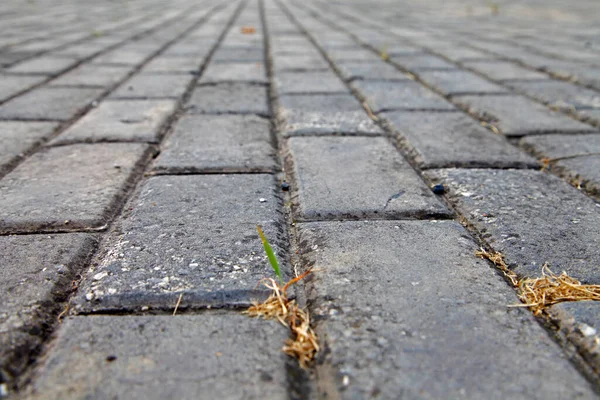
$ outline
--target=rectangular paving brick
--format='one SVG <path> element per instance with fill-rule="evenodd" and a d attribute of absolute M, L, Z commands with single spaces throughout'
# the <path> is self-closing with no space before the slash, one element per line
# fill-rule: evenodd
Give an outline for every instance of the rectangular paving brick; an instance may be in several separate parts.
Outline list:
<path fill-rule="evenodd" d="M 337 65 L 344 79 L 348 80 L 361 79 L 401 80 L 409 80 L 408 76 L 394 67 L 393 65 L 380 61 L 376 61 L 370 62 L 342 62 Z"/>
<path fill-rule="evenodd" d="M 368 217 L 394 218 L 405 217 L 421 217 L 427 215 L 449 215 L 450 213 L 443 204 L 439 202 L 411 167 L 385 138 L 351 137 L 293 137 L 288 141 L 289 151 L 286 157 L 289 171 L 293 173 L 298 186 L 294 190 L 293 202 L 298 220 L 316 220 L 349 218 L 356 219 Z"/>
<path fill-rule="evenodd" d="M 103 227 L 114 212 L 132 178 L 141 163 L 149 154 L 148 146 L 141 144 L 99 144 L 97 145 L 77 145 L 52 148 L 36 153 L 3 178 L 0 184 L 0 233 L 89 229 Z"/>
<path fill-rule="evenodd" d="M 600 108 L 600 92 L 575 85 L 569 82 L 553 80 L 546 81 L 524 82 L 512 82 L 507 84 L 516 90 L 552 106 L 569 110 L 583 108 Z"/>
<path fill-rule="evenodd" d="M 173 132 L 164 145 L 160 155 L 156 160 L 154 170 L 162 173 L 221 172 L 272 172 L 276 169 L 275 154 L 270 135 L 270 124 L 268 120 L 252 115 L 197 115 L 195 116 L 186 116 L 179 120 Z"/>
<path fill-rule="evenodd" d="M 0 75 L 0 101 L 3 101 L 17 94 L 22 91 L 27 89 L 43 81 L 46 77 L 30 76 L 8 75 Z"/>
<path fill-rule="evenodd" d="M 17 64 L 5 70 L 9 72 L 28 73 L 54 75 L 74 65 L 78 61 L 72 58 L 59 57 L 48 55 L 37 57 Z"/>
<path fill-rule="evenodd" d="M 162 128 L 166 122 L 176 109 L 176 102 L 172 100 L 108 100 L 102 102 L 99 106 L 91 111 L 54 140 L 52 144 L 80 143 L 82 142 L 91 143 L 105 141 L 132 141 L 157 142 L 162 132 Z"/>
<path fill-rule="evenodd" d="M 506 168 L 535 167 L 538 163 L 533 159 L 507 142 L 506 139 L 484 128 L 475 120 L 461 112 L 396 111 L 383 113 L 380 115 L 392 123 L 392 128 L 400 133 L 398 139 L 401 146 L 408 150 L 415 159 L 421 168 L 473 167 Z"/>
<path fill-rule="evenodd" d="M 311 54 L 298 54 L 294 53 L 289 55 L 279 55 L 273 58 L 273 63 L 276 74 L 278 74 L 284 71 L 299 71 L 322 70 L 329 70 L 329 65 L 325 59 L 321 55 Z"/>
<path fill-rule="evenodd" d="M 486 95 L 482 96 L 457 96 L 453 100 L 468 107 L 469 111 L 492 123 L 506 136 L 522 136 L 532 134 L 570 132 L 594 132 L 594 128 L 558 112 L 553 111 L 544 106 L 522 96 L 510 95 Z"/>
<path fill-rule="evenodd" d="M 172 74 L 177 73 L 190 73 L 199 70 L 202 60 L 201 58 L 181 57 L 174 57 L 160 56 L 155 58 L 145 65 L 141 71 L 145 73 L 168 73 Z"/>
<path fill-rule="evenodd" d="M 530 70 L 508 61 L 492 60 L 482 60 L 480 61 L 471 61 L 462 63 L 462 65 L 485 75 L 494 80 L 505 80 L 536 79 L 545 80 L 549 79 L 548 75 L 541 72 Z"/>
<path fill-rule="evenodd" d="M 229 63 L 211 63 L 204 72 L 199 83 L 239 82 L 247 82 L 252 83 L 267 84 L 268 80 L 265 66 L 263 62 L 257 61 L 259 62 Z"/>
<path fill-rule="evenodd" d="M 106 64 L 129 65 L 136 65 L 141 63 L 151 56 L 152 51 L 138 52 L 140 51 L 134 51 L 122 47 L 106 52 L 99 56 L 94 58 L 92 61 L 93 64 Z M 156 49 L 158 51 L 158 45 Z"/>
<path fill-rule="evenodd" d="M 164 98 L 178 98 L 182 96 L 193 78 L 192 74 L 148 74 L 144 73 L 135 76 L 120 86 L 110 97 L 113 98 L 143 99 Z"/>
<path fill-rule="evenodd" d="M 383 134 L 383 130 L 375 124 L 373 120 L 369 118 L 365 110 L 355 98 L 349 94 L 333 94 L 329 95 L 284 95 L 279 97 L 279 105 L 277 116 L 281 132 L 286 135 L 350 134 L 366 134 L 376 135 Z"/>
<path fill-rule="evenodd" d="M 419 77 L 426 83 L 432 87 L 447 95 L 456 95 L 476 93 L 504 93 L 508 92 L 506 88 L 490 82 L 485 79 L 467 71 L 459 70 L 452 70 L 450 71 L 425 71 L 419 72 Z"/>
<path fill-rule="evenodd" d="M 238 46 L 228 45 L 224 43 L 217 48 L 211 59 L 211 63 L 216 63 L 223 64 L 221 63 L 260 62 L 264 62 L 264 48 L 260 47 L 256 47 Z"/>
<path fill-rule="evenodd" d="M 68 318 L 61 327 L 55 344 L 47 360 L 40 368 L 33 389 L 32 399 L 53 398 L 129 398 L 160 399 L 173 398 L 188 399 L 197 398 L 246 399 L 288 399 L 288 390 L 286 379 L 286 358 L 279 350 L 286 337 L 286 329 L 279 324 L 236 314 L 207 313 L 202 315 L 170 316 L 97 316 Z"/>
<path fill-rule="evenodd" d="M 144 306 L 162 309 L 172 309 L 181 292 L 185 292 L 181 305 L 197 307 L 221 307 L 249 305 L 252 299 L 264 296 L 266 290 L 257 285 L 260 279 L 273 276 L 255 226 L 262 226 L 269 241 L 277 252 L 287 275 L 283 240 L 287 240 L 284 230 L 279 197 L 275 192 L 276 183 L 273 176 L 265 174 L 233 174 L 229 175 L 187 175 L 151 177 L 128 207 L 130 214 L 119 222 L 117 232 L 106 245 L 105 256 L 89 273 L 75 300 L 78 309 L 90 311 L 107 310 L 138 310 Z"/>
<path fill-rule="evenodd" d="M 197 87 L 192 94 L 187 112 L 192 114 L 199 113 L 230 114 L 255 114 L 263 116 L 269 116 L 270 114 L 267 97 L 267 90 L 266 86 L 244 83 L 222 83 L 215 85 L 202 85 Z"/>
<path fill-rule="evenodd" d="M 0 173 L 4 172 L 26 152 L 33 147 L 41 143 L 41 141 L 51 135 L 57 126 L 57 123 L 45 122 L 28 122 L 6 121 L 0 121 L 0 141 L 2 145 L 0 148 Z"/>
<path fill-rule="evenodd" d="M 47 331 L 56 323 L 56 318 L 65 305 L 61 304 L 72 289 L 72 283 L 95 246 L 95 239 L 92 235 L 77 233 L 73 234 L 0 236 L 0 322 L 0 367 L 3 379 L 11 380 L 19 376 L 30 361 L 30 357 L 40 349 Z"/>
<path fill-rule="evenodd" d="M 276 74 L 275 79 L 275 83 L 279 94 L 286 94 L 329 93 L 336 94 L 349 92 L 349 90 L 341 79 L 336 76 L 333 71 L 319 72 L 281 72 Z"/>
<path fill-rule="evenodd" d="M 457 66 L 439 57 L 423 53 L 421 54 L 417 53 L 415 54 L 401 54 L 392 56 L 391 60 L 406 69 L 410 70 L 419 71 L 431 69 L 456 69 Z"/>
<path fill-rule="evenodd" d="M 509 266 L 519 274 L 529 277 L 541 276 L 541 269 L 546 261 L 555 272 L 567 271 L 570 275 L 585 282 L 600 283 L 600 272 L 597 267 L 600 262 L 600 255 L 597 250 L 600 243 L 600 208 L 594 201 L 562 180 L 550 174 L 531 170 L 491 170 L 481 169 L 459 170 L 448 169 L 426 172 L 435 182 L 442 182 L 450 189 L 449 199 L 463 216 L 481 233 L 494 249 L 503 253 Z"/>
<path fill-rule="evenodd" d="M 364 81 L 356 81 L 351 84 L 367 99 L 367 102 L 373 112 L 378 112 L 390 110 L 405 109 L 451 110 L 456 108 L 443 98 L 416 82 L 412 81 L 401 82 L 373 81 L 366 80 Z"/>
<path fill-rule="evenodd" d="M 594 390 L 572 365 L 567 357 L 526 309 L 506 307 L 519 302 L 514 292 L 488 264 L 474 256 L 477 245 L 456 221 L 359 221 L 353 222 L 322 222 L 298 224 L 300 248 L 305 265 L 313 265 L 319 272 L 312 274 L 307 293 L 313 309 L 313 319 L 318 320 L 317 331 L 329 350 L 321 356 L 317 369 L 321 378 L 331 380 L 326 393 L 340 399 L 377 398 L 477 399 L 488 398 L 523 398 L 523 393 L 535 393 L 534 398 L 545 399 L 575 398 L 596 399 Z"/>
<path fill-rule="evenodd" d="M 379 57 L 373 52 L 358 46 L 354 46 L 354 47 L 346 49 L 333 49 L 327 52 L 328 56 L 333 59 L 337 63 L 343 63 L 350 62 L 354 63 L 363 62 L 370 62 L 377 61 Z"/>
<path fill-rule="evenodd" d="M 62 85 L 83 86 L 98 86 L 109 87 L 117 83 L 126 77 L 131 71 L 131 67 L 121 66 L 91 65 L 84 64 L 54 80 L 51 81 L 50 86 Z"/>
<path fill-rule="evenodd" d="M 39 120 L 68 120 L 87 107 L 102 93 L 102 89 L 82 88 L 51 88 L 47 87 L 37 89 L 20 96 L 0 106 L 0 119 Z"/>

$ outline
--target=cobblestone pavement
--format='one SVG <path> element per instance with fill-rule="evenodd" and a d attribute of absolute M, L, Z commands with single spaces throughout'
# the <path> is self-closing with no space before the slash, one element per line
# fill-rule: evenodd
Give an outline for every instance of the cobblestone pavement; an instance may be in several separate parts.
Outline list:
<path fill-rule="evenodd" d="M 517 292 L 492 264 L 474 256 L 479 248 L 502 252 L 509 267 L 522 277 L 539 277 L 544 262 L 586 283 L 600 284 L 600 3 L 593 1 L 424 1 L 157 0 L 99 1 L 10 0 L 0 6 L 0 397 L 47 399 L 597 399 L 600 386 L 600 307 L 594 302 L 561 303 L 539 318 L 518 305 Z M 280 324 L 248 318 L 240 311 L 269 293 L 257 283 L 272 274 L 254 226 L 261 225 L 282 262 L 287 280 L 313 266 L 316 271 L 295 287 L 295 298 L 310 311 L 322 348 L 309 372 L 279 351 L 288 333 Z"/>

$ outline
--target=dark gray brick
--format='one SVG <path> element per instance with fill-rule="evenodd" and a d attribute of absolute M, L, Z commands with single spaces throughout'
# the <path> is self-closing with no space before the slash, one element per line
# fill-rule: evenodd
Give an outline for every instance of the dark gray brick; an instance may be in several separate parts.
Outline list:
<path fill-rule="evenodd" d="M 348 94 L 339 95 L 284 95 L 279 98 L 280 107 L 278 111 L 278 118 L 281 130 L 285 135 L 324 134 L 338 133 L 347 134 L 371 134 L 376 135 L 384 133 L 367 115 L 365 111 L 354 97 Z"/>
<path fill-rule="evenodd" d="M 307 291 L 319 334 L 329 350 L 321 361 L 334 386 L 330 391 L 343 399 L 374 398 L 480 399 L 485 398 L 525 398 L 531 396 L 541 399 L 596 398 L 593 389 L 570 363 L 568 359 L 527 310 L 506 307 L 519 302 L 514 292 L 490 266 L 473 255 L 477 247 L 466 231 L 455 221 L 363 221 L 359 222 L 325 222 L 298 224 L 301 251 L 306 265 L 313 265 L 320 271 L 313 275 Z"/>
<path fill-rule="evenodd" d="M 527 69 L 509 61 L 491 60 L 485 60 L 481 61 L 476 61 L 464 62 L 462 65 L 466 67 L 477 71 L 495 80 L 531 79 L 549 79 L 548 75 L 540 72 Z M 515 82 L 515 86 L 521 84 Z"/>
<path fill-rule="evenodd" d="M 372 62 L 343 62 L 337 65 L 342 75 L 346 80 L 359 79 L 371 79 L 394 80 L 409 80 L 408 76 L 391 65 L 382 61 L 376 61 Z"/>
<path fill-rule="evenodd" d="M 180 172 L 272 172 L 276 167 L 274 150 L 271 142 L 269 121 L 256 116 L 221 115 L 217 116 L 203 115 L 183 117 L 176 126 L 173 134 L 168 138 L 155 165 L 155 171 Z"/>
<path fill-rule="evenodd" d="M 65 85 L 88 86 L 101 86 L 108 87 L 113 85 L 125 78 L 127 74 L 131 71 L 131 67 L 119 66 L 85 65 L 79 67 L 56 79 L 50 82 L 51 85 Z"/>
<path fill-rule="evenodd" d="M 230 63 L 220 64 L 211 63 L 204 72 L 200 80 L 201 83 L 235 82 L 268 83 L 266 71 L 264 64 L 261 62 L 253 62 L 235 63 Z"/>
<path fill-rule="evenodd" d="M 78 61 L 71 58 L 57 57 L 48 55 L 34 58 L 20 63 L 5 70 L 11 72 L 27 73 L 46 74 L 50 75 L 59 73 L 76 63 Z"/>
<path fill-rule="evenodd" d="M 416 54 L 404 54 L 392 56 L 391 60 L 396 63 L 409 70 L 413 70 L 417 71 L 431 69 L 455 69 L 458 67 L 442 58 L 427 54 Z"/>
<path fill-rule="evenodd" d="M 554 107 L 570 110 L 574 108 L 600 108 L 600 93 L 593 90 L 584 88 L 565 81 L 547 80 L 548 81 L 530 82 L 509 82 L 507 84 L 516 90 Z"/>
<path fill-rule="evenodd" d="M 460 112 L 437 112 L 417 111 L 413 112 L 401 111 L 383 113 L 381 116 L 392 123 L 394 129 L 400 132 L 399 139 L 400 144 L 410 152 L 421 168 L 474 167 L 504 168 L 533 167 L 537 165 L 535 160 L 508 143 L 504 138 L 484 128 L 476 121 Z"/>
<path fill-rule="evenodd" d="M 111 98 L 142 98 L 146 99 L 159 98 L 180 98 L 193 78 L 192 75 L 182 74 L 138 74 L 119 87 L 111 96 Z"/>
<path fill-rule="evenodd" d="M 413 81 L 399 82 L 377 81 L 354 81 L 353 85 L 367 100 L 370 107 L 373 112 L 378 112 L 386 110 L 403 109 L 420 109 L 443 110 L 450 110 L 455 108 L 452 104 L 428 89 L 418 83 Z"/>
<path fill-rule="evenodd" d="M 40 349 L 48 329 L 55 324 L 57 315 L 63 308 L 62 302 L 72 289 L 72 280 L 76 278 L 85 261 L 95 245 L 95 238 L 88 234 L 63 234 L 51 236 L 41 235 L 0 236 L 0 322 L 0 367 L 3 379 L 14 379 L 24 370 L 30 360 L 30 356 Z"/>
<path fill-rule="evenodd" d="M 256 114 L 266 116 L 270 115 L 267 98 L 267 90 L 265 86 L 243 83 L 223 83 L 215 85 L 205 85 L 197 87 L 193 93 L 189 103 L 188 113 L 225 113 Z"/>
<path fill-rule="evenodd" d="M 55 139 L 51 144 L 59 144 L 83 142 L 93 143 L 103 141 L 134 141 L 157 142 L 161 133 L 161 128 L 176 109 L 176 102 L 172 100 L 110 100 L 104 101 Z"/>
<path fill-rule="evenodd" d="M 241 315 L 208 313 L 190 316 L 97 316 L 69 318 L 62 326 L 52 352 L 40 370 L 38 379 L 33 386 L 33 399 L 139 398 L 154 399 L 178 398 L 183 399 L 216 398 L 225 399 L 288 399 L 285 368 L 286 359 L 279 349 L 286 336 L 286 329 L 278 324 L 249 318 Z"/>
<path fill-rule="evenodd" d="M 295 137 L 288 140 L 289 150 L 286 160 L 294 174 L 298 186 L 295 191 L 293 202 L 298 220 L 316 220 L 350 218 L 355 219 L 369 217 L 412 217 L 436 214 L 450 214 L 445 206 L 441 204 L 406 161 L 399 155 L 394 147 L 384 138 L 346 137 Z"/>
<path fill-rule="evenodd" d="M 18 159 L 27 151 L 34 146 L 41 143 L 42 140 L 47 137 L 53 132 L 57 125 L 55 123 L 39 122 L 24 122 L 0 121 L 0 142 L 3 144 L 0 148 L 0 174 Z"/>
<path fill-rule="evenodd" d="M 600 243 L 600 219 L 599 206 L 591 199 L 559 178 L 543 172 L 528 170 L 448 170 L 426 172 L 433 180 L 442 182 L 450 188 L 449 197 L 459 211 L 486 239 L 495 249 L 506 255 L 507 262 L 517 273 L 530 277 L 540 277 L 542 265 L 547 262 L 557 272 L 565 270 L 572 276 L 585 282 L 600 283 L 600 272 L 597 267 L 600 262 L 600 255 L 597 250 Z"/>
<path fill-rule="evenodd" d="M 108 219 L 112 215 L 140 161 L 145 159 L 148 153 L 147 146 L 140 144 L 101 144 L 97 145 L 77 145 L 52 148 L 37 153 L 23 163 L 4 178 L 0 184 L 0 232 L 31 232 L 99 228 L 105 225 Z"/>
<path fill-rule="evenodd" d="M 456 70 L 451 71 L 425 71 L 419 72 L 419 77 L 429 85 L 435 88 L 446 95 L 455 95 L 475 93 L 504 93 L 508 91 L 505 88 L 490 82 L 468 71 Z"/>
<path fill-rule="evenodd" d="M 0 75 L 0 101 L 3 101 L 14 95 L 35 85 L 43 81 L 45 77 L 26 76 L 12 75 Z"/>
<path fill-rule="evenodd" d="M 75 301 L 78 309 L 88 310 L 138 310 L 143 306 L 172 309 L 181 292 L 185 292 L 182 305 L 216 307 L 247 305 L 265 292 L 256 286 L 261 278 L 273 276 L 255 226 L 261 225 L 275 250 L 285 248 L 281 244 L 286 238 L 282 228 L 283 217 L 279 210 L 281 205 L 275 193 L 275 178 L 267 174 L 235 175 L 187 175 L 151 177 L 141 189 L 139 196 L 131 202 L 129 215 L 119 223 L 117 232 L 108 243 L 101 262 L 90 271 Z M 285 271 L 285 254 L 279 250 L 280 257 Z"/>
<path fill-rule="evenodd" d="M 277 74 L 275 78 L 275 83 L 280 94 L 296 94 L 319 93 L 329 93 L 336 94 L 349 92 L 343 81 L 336 76 L 333 71 L 319 72 L 282 72 Z"/>
<path fill-rule="evenodd" d="M 494 124 L 507 136 L 522 136 L 530 134 L 565 132 L 593 132 L 595 129 L 558 112 L 553 111 L 522 96 L 504 95 L 492 96 L 464 96 L 454 97 L 455 101 L 469 107 L 469 111 Z"/>

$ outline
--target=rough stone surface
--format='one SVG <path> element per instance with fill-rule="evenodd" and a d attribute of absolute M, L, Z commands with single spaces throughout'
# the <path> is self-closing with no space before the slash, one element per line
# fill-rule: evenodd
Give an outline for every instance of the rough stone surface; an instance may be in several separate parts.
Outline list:
<path fill-rule="evenodd" d="M 483 78 L 471 72 L 459 70 L 452 70 L 450 71 L 427 71 L 419 72 L 419 77 L 429 85 L 435 88 L 446 95 L 455 95 L 477 93 L 506 93 L 508 90 Z"/>
<path fill-rule="evenodd" d="M 242 63 L 211 63 L 204 72 L 199 83 L 237 82 L 245 82 L 265 84 L 268 82 L 265 66 L 262 62 L 246 62 Z"/>
<path fill-rule="evenodd" d="M 344 62 L 338 65 L 338 67 L 345 80 L 364 79 L 400 80 L 409 80 L 408 76 L 400 71 L 390 64 L 380 61 L 376 62 Z"/>
<path fill-rule="evenodd" d="M 469 111 L 496 125 L 505 136 L 522 136 L 530 134 L 566 132 L 594 132 L 594 128 L 571 118 L 558 112 L 553 111 L 522 96 L 503 95 L 499 96 L 491 95 L 487 96 L 459 96 L 454 98 L 455 101 L 468 107 Z"/>
<path fill-rule="evenodd" d="M 432 69 L 453 69 L 457 68 L 455 65 L 439 57 L 426 54 L 403 54 L 399 55 L 391 56 L 392 61 L 409 70 L 418 71 Z"/>
<path fill-rule="evenodd" d="M 378 135 L 384 132 L 368 116 L 366 112 L 355 98 L 348 94 L 334 94 L 330 95 L 284 95 L 279 98 L 279 107 L 277 115 L 281 131 L 286 135 L 296 135 L 341 134 L 369 134 Z"/>
<path fill-rule="evenodd" d="M 161 132 L 161 128 L 175 110 L 177 102 L 170 100 L 116 100 L 102 102 L 98 107 L 90 112 L 53 141 L 52 144 L 61 144 L 82 142 L 121 141 L 134 141 L 157 142 Z"/>
<path fill-rule="evenodd" d="M 102 89 L 80 88 L 39 88 L 16 98 L 0 106 L 0 119 L 44 120 L 68 120 L 87 106 L 102 93 Z"/>
<path fill-rule="evenodd" d="M 101 144 L 97 145 L 77 145 L 52 148 L 37 153 L 20 165 L 0 181 L 0 233 L 13 232 L 32 232 L 100 228 L 106 224 L 108 217 L 112 215 L 140 161 L 145 159 L 148 152 L 147 146 L 140 144 Z"/>
<path fill-rule="evenodd" d="M 406 161 L 399 155 L 394 147 L 384 138 L 346 137 L 294 137 L 289 140 L 289 153 L 286 157 L 298 185 L 292 198 L 296 211 L 296 220 L 313 220 L 376 217 L 386 218 L 409 217 L 422 217 L 428 215 L 449 215 L 449 211 L 436 198 Z"/>
<path fill-rule="evenodd" d="M 41 143 L 42 140 L 50 135 L 56 127 L 56 123 L 44 122 L 27 122 L 5 121 L 0 121 L 0 141 L 2 145 L 0 148 L 0 174 L 6 170 L 26 152 L 34 146 Z"/>
<path fill-rule="evenodd" d="M 193 93 L 189 103 L 188 113 L 219 113 L 256 114 L 264 116 L 269 116 L 269 109 L 267 99 L 267 91 L 265 86 L 243 83 L 223 83 L 215 85 L 203 85 L 196 88 Z"/>
<path fill-rule="evenodd" d="M 123 66 L 88 65 L 84 64 L 56 79 L 51 81 L 50 85 L 53 86 L 61 85 L 82 86 L 96 86 L 109 87 L 117 83 L 126 77 L 127 74 L 131 72 L 131 68 Z"/>
<path fill-rule="evenodd" d="M 553 80 L 545 81 L 523 82 L 511 82 L 507 84 L 515 89 L 554 107 L 570 110 L 574 108 L 600 108 L 600 93 L 596 91 L 577 86 L 569 82 Z"/>
<path fill-rule="evenodd" d="M 143 73 L 189 73 L 199 70 L 202 59 L 187 57 L 171 57 L 161 56 L 152 60 L 147 64 L 146 64 L 142 70 Z"/>
<path fill-rule="evenodd" d="M 410 152 L 421 168 L 474 167 L 503 168 L 535 167 L 537 164 L 535 160 L 508 143 L 504 138 L 484 128 L 476 121 L 461 112 L 416 112 L 397 111 L 383 113 L 381 116 L 391 122 L 394 130 L 399 131 L 399 143 Z"/>
<path fill-rule="evenodd" d="M 32 399 L 50 399 L 129 398 L 160 399 L 172 398 L 185 399 L 213 398 L 232 399 L 287 399 L 285 357 L 279 349 L 286 336 L 286 329 L 271 321 L 267 322 L 241 315 L 207 313 L 202 315 L 179 316 L 97 316 L 68 318 L 62 326 L 52 352 L 38 372 L 38 378 L 33 388 Z"/>
<path fill-rule="evenodd" d="M 298 71 L 321 70 L 329 70 L 329 64 L 318 54 L 291 54 L 289 55 L 279 55 L 273 59 L 274 68 L 277 75 L 283 71 Z"/>
<path fill-rule="evenodd" d="M 362 221 L 358 222 L 324 222 L 299 224 L 299 239 L 305 263 L 319 270 L 309 281 L 307 294 L 313 306 L 313 316 L 319 334 L 329 351 L 321 354 L 319 368 L 333 383 L 325 394 L 344 399 L 372 398 L 479 399 L 525 398 L 531 394 L 538 399 L 596 398 L 592 389 L 527 310 L 507 307 L 518 302 L 514 292 L 490 266 L 473 255 L 478 246 L 456 221 Z"/>
<path fill-rule="evenodd" d="M 521 139 L 520 144 L 526 148 L 536 153 L 540 156 L 547 157 L 553 159 L 555 158 L 594 154 L 600 153 L 600 133 L 596 134 L 574 135 L 562 135 L 558 134 L 554 135 L 531 136 Z"/>
<path fill-rule="evenodd" d="M 329 93 L 335 94 L 342 93 L 348 93 L 349 89 L 345 85 L 332 71 L 320 72 L 282 72 L 277 74 L 275 80 L 279 94 L 286 94 Z"/>
<path fill-rule="evenodd" d="M 508 265 L 519 274 L 530 277 L 540 277 L 542 265 L 547 262 L 555 272 L 565 271 L 576 278 L 589 283 L 600 283 L 600 255 L 597 250 L 600 243 L 600 207 L 588 197 L 555 176 L 537 171 L 525 170 L 445 169 L 425 173 L 436 182 L 442 182 L 450 189 L 449 199 L 459 211 L 483 236 L 493 248 L 505 255 Z"/>
<path fill-rule="evenodd" d="M 7 75 L 0 75 L 0 101 L 4 101 L 20 92 L 29 88 L 39 83 L 47 78 L 44 77 L 29 76 Z"/>
<path fill-rule="evenodd" d="M 180 98 L 193 78 L 191 75 L 181 74 L 139 74 L 126 82 L 122 85 L 110 96 L 113 98 Z"/>
<path fill-rule="evenodd" d="M 452 104 L 428 89 L 418 83 L 413 81 L 399 82 L 377 81 L 355 81 L 352 84 L 366 99 L 370 107 L 373 112 L 402 109 L 419 109 L 442 110 L 451 110 L 455 108 Z"/>
<path fill-rule="evenodd" d="M 72 289 L 72 281 L 81 270 L 85 261 L 95 246 L 95 238 L 89 234 L 75 234 L 0 236 L 0 322 L 0 368 L 4 380 L 14 378 L 20 374 L 28 363 L 40 349 L 44 338 L 51 326 L 55 324 L 56 317 L 63 307 L 61 303 Z"/>
<path fill-rule="evenodd" d="M 74 64 L 76 60 L 70 58 L 47 56 L 43 56 L 31 59 L 20 63 L 12 67 L 7 69 L 7 71 L 12 72 L 24 73 L 47 74 L 49 75 L 56 74 L 68 68 Z"/>
<path fill-rule="evenodd" d="M 173 133 L 164 145 L 160 155 L 156 161 L 154 170 L 162 173 L 219 172 L 272 172 L 276 168 L 275 153 L 271 142 L 269 121 L 256 116 L 220 115 L 200 115 L 183 117 L 176 126 Z"/>
<path fill-rule="evenodd" d="M 538 79 L 544 80 L 549 78 L 548 75 L 540 72 L 527 69 L 509 61 L 491 60 L 483 60 L 479 61 L 471 61 L 462 63 L 463 66 L 475 70 L 489 77 L 494 80 L 505 80 Z M 518 86 L 524 82 L 512 82 L 506 84 Z"/>
<path fill-rule="evenodd" d="M 133 210 L 119 224 L 98 265 L 91 269 L 75 301 L 78 308 L 85 310 L 138 310 L 143 306 L 172 309 L 183 291 L 182 306 L 205 307 L 222 307 L 248 305 L 265 291 L 256 285 L 263 277 L 270 277 L 272 273 L 255 226 L 260 224 L 272 246 L 279 252 L 281 262 L 285 260 L 282 242 L 286 237 L 283 231 L 280 199 L 275 195 L 275 179 L 270 175 L 255 174 L 249 175 L 235 174 L 231 175 L 189 175 L 152 177 L 143 186 L 138 197 L 133 200 L 128 208 Z"/>
<path fill-rule="evenodd" d="M 224 44 L 219 46 L 211 58 L 211 63 L 227 63 L 250 62 L 264 62 L 264 49 L 260 47 L 234 46 Z"/>

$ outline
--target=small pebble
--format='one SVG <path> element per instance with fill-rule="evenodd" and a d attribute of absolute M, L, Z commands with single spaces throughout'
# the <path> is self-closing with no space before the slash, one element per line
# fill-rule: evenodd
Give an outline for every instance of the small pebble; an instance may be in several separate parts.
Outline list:
<path fill-rule="evenodd" d="M 283 182 L 281 185 L 281 189 L 284 191 L 288 191 L 290 190 L 290 186 L 287 182 Z"/>
<path fill-rule="evenodd" d="M 117 358 L 118 357 L 114 355 L 110 355 L 106 357 L 106 361 L 109 362 L 115 361 Z"/>
<path fill-rule="evenodd" d="M 432 190 L 434 194 L 439 195 L 441 195 L 445 193 L 445 188 L 443 184 L 438 184 L 434 186 L 433 186 Z"/>
<path fill-rule="evenodd" d="M 266 202 L 266 199 L 265 198 L 261 198 L 258 200 L 262 203 Z"/>

